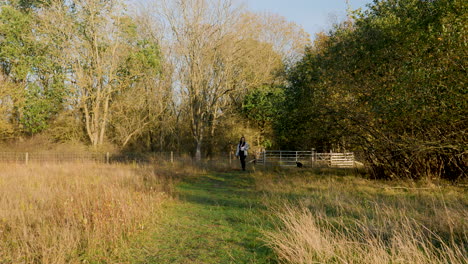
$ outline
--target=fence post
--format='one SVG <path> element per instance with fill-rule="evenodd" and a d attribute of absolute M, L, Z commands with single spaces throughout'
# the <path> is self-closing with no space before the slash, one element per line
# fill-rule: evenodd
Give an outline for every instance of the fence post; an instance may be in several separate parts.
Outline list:
<path fill-rule="evenodd" d="M 230 151 L 229 154 L 229 165 L 232 166 L 232 151 Z"/>
<path fill-rule="evenodd" d="M 311 151 L 311 158 L 310 156 L 311 162 L 311 167 L 315 166 L 314 165 L 314 148 L 312 148 Z"/>
<path fill-rule="evenodd" d="M 264 150 L 263 153 L 263 165 L 266 166 L 266 161 L 267 163 L 266 156 L 266 150 Z"/>
<path fill-rule="evenodd" d="M 170 159 L 172 165 L 174 163 L 174 159 L 173 152 L 172 150 L 170 154 Z"/>
<path fill-rule="evenodd" d="M 27 151 L 25 154 L 25 164 L 28 165 L 29 158 L 29 154 Z"/>
<path fill-rule="evenodd" d="M 110 153 L 108 152 L 106 152 L 106 164 L 109 164 L 110 162 Z"/>

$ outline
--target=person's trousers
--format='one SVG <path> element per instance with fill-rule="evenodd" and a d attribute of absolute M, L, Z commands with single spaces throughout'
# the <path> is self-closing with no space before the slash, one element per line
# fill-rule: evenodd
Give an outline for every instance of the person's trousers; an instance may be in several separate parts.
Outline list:
<path fill-rule="evenodd" d="M 245 172 L 246 162 L 246 156 L 240 156 L 240 160 L 243 172 L 244 170 Z"/>

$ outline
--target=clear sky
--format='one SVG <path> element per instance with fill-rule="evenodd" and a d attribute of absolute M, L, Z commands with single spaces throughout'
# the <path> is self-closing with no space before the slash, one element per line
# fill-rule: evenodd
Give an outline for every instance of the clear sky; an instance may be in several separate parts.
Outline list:
<path fill-rule="evenodd" d="M 333 23 L 343 21 L 346 17 L 346 11 L 347 7 L 346 0 L 244 0 L 251 11 L 276 13 L 285 17 L 289 20 L 301 25 L 310 35 L 313 40 L 314 34 L 324 30 L 330 29 Z M 365 8 L 365 5 L 374 1 L 370 0 L 349 0 L 352 9 Z"/>

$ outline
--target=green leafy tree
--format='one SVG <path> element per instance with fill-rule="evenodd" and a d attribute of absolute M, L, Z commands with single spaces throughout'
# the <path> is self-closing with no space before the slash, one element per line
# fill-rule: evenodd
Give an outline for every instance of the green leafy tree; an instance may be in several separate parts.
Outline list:
<path fill-rule="evenodd" d="M 16 9 L 13 6 L 6 5 L 1 6 L 0 17 L 0 63 L 3 75 L 7 77 L 11 81 L 17 83 L 25 82 L 32 65 L 34 64 L 34 44 L 33 37 L 31 33 L 32 29 L 32 17 L 28 14 Z"/>
<path fill-rule="evenodd" d="M 242 112 L 245 117 L 258 128 L 260 132 L 257 138 L 257 145 L 261 146 L 264 148 L 270 148 L 273 144 L 272 126 L 278 118 L 281 110 L 281 106 L 284 102 L 284 91 L 281 87 L 267 86 L 263 86 L 249 92 L 245 97 L 242 107 Z"/>
<path fill-rule="evenodd" d="M 14 93 L 10 93 L 9 100 L 13 102 L 14 111 L 9 119 L 23 132 L 30 135 L 40 132 L 47 128 L 50 122 L 63 108 L 63 102 L 65 94 L 64 75 L 64 70 L 56 58 L 58 50 L 41 41 L 38 18 L 36 13 L 32 12 L 33 2 L 28 8 L 19 2 L 14 5 L 5 5 L 1 7 L 0 18 L 0 63 L 2 71 L 3 80 L 12 84 L 18 90 Z"/>
<path fill-rule="evenodd" d="M 466 1 L 449 1 L 390 0 L 376 1 L 363 13 L 354 13 L 354 23 L 347 22 L 337 26 L 320 44 L 320 48 L 311 51 L 290 73 L 291 84 L 289 88 L 294 104 L 288 111 L 288 115 L 301 120 L 311 120 L 309 128 L 318 125 L 326 130 L 322 132 L 331 136 L 322 139 L 332 145 L 340 140 L 350 143 L 365 154 L 372 173 L 377 177 L 407 177 L 411 178 L 428 177 L 443 177 L 453 179 L 466 176 L 467 155 L 466 140 L 467 115 L 466 74 L 467 59 L 466 42 L 467 6 Z M 298 126 L 291 126 L 285 132 L 293 130 Z M 315 141 L 313 132 L 310 140 Z"/>
<path fill-rule="evenodd" d="M 344 121 L 337 111 L 337 104 L 336 95 L 333 90 L 323 80 L 323 69 L 324 65 L 321 65 L 324 61 L 319 44 L 325 42 L 327 38 L 323 35 L 316 40 L 314 48 L 310 47 L 306 50 L 305 55 L 302 60 L 288 72 L 289 86 L 285 87 L 285 95 L 287 99 L 282 105 L 283 111 L 279 121 L 275 126 L 275 128 L 281 148 L 309 150 L 314 147 L 317 151 L 327 152 L 331 150 L 341 150 L 349 148 L 349 144 L 342 140 L 348 136 L 344 127 Z"/>

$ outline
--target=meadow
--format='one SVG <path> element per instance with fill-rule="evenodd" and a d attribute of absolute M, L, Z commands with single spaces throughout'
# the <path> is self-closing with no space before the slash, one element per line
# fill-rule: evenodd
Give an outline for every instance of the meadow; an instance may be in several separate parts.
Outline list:
<path fill-rule="evenodd" d="M 435 184 L 430 182 L 398 181 L 377 181 L 355 176 L 352 171 L 327 169 L 319 169 L 305 172 L 289 171 L 256 174 L 257 190 L 264 193 L 267 203 L 278 219 L 274 229 L 263 232 L 267 241 L 282 263 L 467 263 L 468 235 L 468 195 L 466 187 L 457 187 L 441 182 Z"/>
<path fill-rule="evenodd" d="M 135 233 L 143 231 L 156 220 L 162 203 L 167 198 L 171 182 L 156 174 L 152 167 L 137 167 L 126 165 L 113 165 L 77 163 L 66 163 L 64 164 L 4 164 L 0 164 L 0 263 L 114 263 L 116 259 L 124 258 L 127 240 Z"/>
<path fill-rule="evenodd" d="M 323 169 L 252 169 L 246 173 L 228 168 L 200 168 L 183 164 L 165 165 L 83 164 L 58 164 L 0 165 L 0 263 L 467 263 L 468 241 L 468 197 L 466 188 L 442 182 L 388 181 L 370 180 L 356 174 L 354 170 Z"/>
<path fill-rule="evenodd" d="M 411 263 L 468 264 L 468 150 L 467 145 L 468 103 L 466 92 L 468 0 L 367 0 L 366 8 L 353 10 L 351 1 L 329 1 L 342 11 L 323 28 L 307 33 L 308 26 L 296 23 L 298 14 L 325 7 L 324 1 L 156 0 L 112 0 L 9 0 L 0 2 L 0 264 L 40 264 L 87 263 L 92 264 L 237 263 Z M 243 145 L 249 154 L 248 172 L 242 172 L 233 152 Z M 277 168 L 266 150 L 280 150 L 278 166 L 300 161 L 304 168 Z M 342 162 L 361 166 L 357 169 L 330 168 Z M 272 8 L 280 3 L 292 11 L 284 18 L 286 8 Z M 351 152 L 340 157 L 332 153 Z"/>

